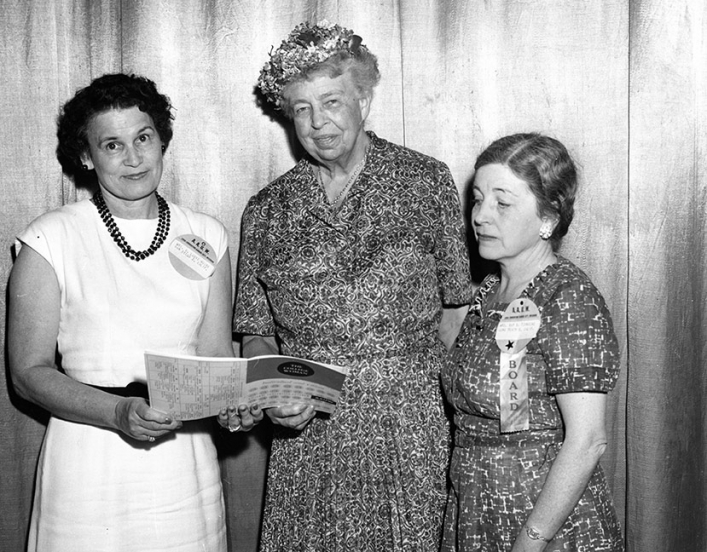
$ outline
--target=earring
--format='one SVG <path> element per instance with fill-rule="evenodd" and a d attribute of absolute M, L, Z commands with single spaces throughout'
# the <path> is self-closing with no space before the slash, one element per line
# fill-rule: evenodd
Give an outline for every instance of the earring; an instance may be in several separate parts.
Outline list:
<path fill-rule="evenodd" d="M 539 236 L 544 240 L 548 240 L 551 237 L 553 232 L 551 228 L 547 226 L 542 226 L 539 232 Z"/>
<path fill-rule="evenodd" d="M 86 164 L 82 164 L 81 166 L 84 172 L 88 172 L 89 169 L 87 165 Z"/>

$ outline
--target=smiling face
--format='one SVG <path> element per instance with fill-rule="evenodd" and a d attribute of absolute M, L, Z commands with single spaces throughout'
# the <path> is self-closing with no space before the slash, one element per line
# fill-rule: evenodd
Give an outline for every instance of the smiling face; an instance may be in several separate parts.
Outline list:
<path fill-rule="evenodd" d="M 89 123 L 87 131 L 89 150 L 83 155 L 82 160 L 89 168 L 95 170 L 99 183 L 108 204 L 116 200 L 121 203 L 133 202 L 149 198 L 159 185 L 163 169 L 162 142 L 150 116 L 136 107 L 125 109 L 113 109 L 97 114 Z"/>
<path fill-rule="evenodd" d="M 481 257 L 504 264 L 529 258 L 536 253 L 542 252 L 551 247 L 549 243 L 540 238 L 540 231 L 543 226 L 553 228 L 552 222 L 539 216 L 537 210 L 537 201 L 526 182 L 516 176 L 507 166 L 499 164 L 490 164 L 479 167 L 474 178 L 473 195 L 472 222 Z"/>
<path fill-rule="evenodd" d="M 353 83 L 350 75 L 347 71 L 334 79 L 324 75 L 316 75 L 307 80 L 291 84 L 284 90 L 284 97 L 291 111 L 298 139 L 307 152 L 317 161 L 326 165 L 337 164 L 345 166 L 355 150 L 366 140 L 362 125 L 369 113 L 370 97 L 360 95 Z"/>

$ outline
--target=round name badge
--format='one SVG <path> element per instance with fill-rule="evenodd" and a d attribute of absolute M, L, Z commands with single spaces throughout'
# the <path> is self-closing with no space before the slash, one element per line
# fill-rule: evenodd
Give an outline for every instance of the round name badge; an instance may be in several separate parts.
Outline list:
<path fill-rule="evenodd" d="M 500 350 L 505 353 L 516 353 L 520 351 L 536 336 L 541 323 L 540 313 L 533 301 L 527 298 L 519 298 L 510 303 L 504 313 L 496 331 L 496 342 Z"/>
<path fill-rule="evenodd" d="M 172 265 L 178 273 L 189 279 L 196 280 L 200 280 L 208 278 L 214 273 L 216 265 L 216 254 L 210 244 L 198 236 L 191 234 L 185 234 L 174 239 L 169 246 L 169 258 Z"/>

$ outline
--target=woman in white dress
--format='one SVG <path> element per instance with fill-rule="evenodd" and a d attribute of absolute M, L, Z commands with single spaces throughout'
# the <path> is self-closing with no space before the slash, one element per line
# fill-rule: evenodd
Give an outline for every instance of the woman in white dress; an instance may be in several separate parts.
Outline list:
<path fill-rule="evenodd" d="M 232 305 L 231 273 L 226 230 L 216 219 L 167 202 L 156 191 L 161 179 L 164 153 L 173 135 L 170 99 L 158 92 L 153 82 L 142 77 L 119 74 L 102 76 L 76 94 L 63 108 L 58 121 L 58 156 L 67 175 L 95 178 L 98 186 L 93 197 L 44 214 L 31 223 L 19 237 L 22 246 L 9 280 L 8 346 L 12 379 L 18 394 L 50 411 L 51 415 L 39 461 L 28 545 L 29 551 L 226 551 L 224 503 L 216 452 L 206 420 L 182 423 L 150 407 L 144 396 L 145 384 L 144 350 L 205 356 L 233 356 L 230 321 Z M 263 416 L 257 406 L 222 411 L 218 423 L 233 431 L 248 430 Z M 199 244 L 192 259 L 171 253 L 181 243 Z"/>

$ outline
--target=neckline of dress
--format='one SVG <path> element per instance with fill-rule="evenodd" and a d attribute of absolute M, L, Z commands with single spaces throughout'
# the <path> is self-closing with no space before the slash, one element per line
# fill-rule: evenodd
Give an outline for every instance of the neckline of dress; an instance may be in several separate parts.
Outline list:
<path fill-rule="evenodd" d="M 494 314 L 503 314 L 510 303 L 508 302 L 492 301 L 488 300 L 488 294 L 492 289 L 500 284 L 500 275 L 494 274 L 487 280 L 486 285 L 481 286 L 478 291 L 472 307 L 481 318 L 485 318 Z M 538 288 L 537 282 L 545 278 L 550 270 L 560 265 L 563 261 L 563 257 L 556 254 L 556 261 L 548 265 L 532 278 L 518 296 L 518 298 L 525 297 L 531 299 L 531 291 Z"/>

